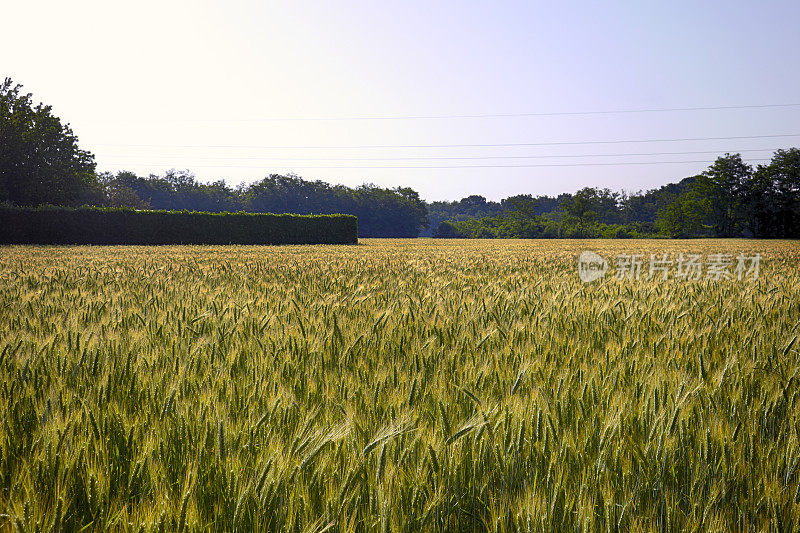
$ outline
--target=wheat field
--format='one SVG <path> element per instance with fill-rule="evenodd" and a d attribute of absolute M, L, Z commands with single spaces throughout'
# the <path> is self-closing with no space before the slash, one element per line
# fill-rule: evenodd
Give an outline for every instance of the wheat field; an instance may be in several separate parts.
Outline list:
<path fill-rule="evenodd" d="M 365 240 L 359 246 L 235 247 L 0 247 L 0 530 L 7 531 L 553 531 L 786 531 L 800 529 L 800 341 L 800 244 L 783 241 L 443 241 L 438 240 Z M 588 248 L 608 258 L 623 253 L 761 253 L 759 279 L 690 281 L 606 278 L 584 285 L 577 275 L 577 255 Z"/>

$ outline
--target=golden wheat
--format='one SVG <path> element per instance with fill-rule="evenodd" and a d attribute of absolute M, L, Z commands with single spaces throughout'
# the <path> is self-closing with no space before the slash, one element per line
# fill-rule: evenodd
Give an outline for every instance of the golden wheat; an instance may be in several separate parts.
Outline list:
<path fill-rule="evenodd" d="M 371 241 L 352 247 L 0 247 L 0 405 L 4 414 L 0 438 L 0 528 L 24 531 L 77 530 L 182 531 L 443 531 L 790 530 L 800 528 L 800 363 L 800 246 L 791 242 L 719 241 Z M 762 253 L 761 274 L 758 280 L 603 280 L 584 285 L 577 276 L 577 256 L 585 248 L 609 257 L 622 253 Z"/>

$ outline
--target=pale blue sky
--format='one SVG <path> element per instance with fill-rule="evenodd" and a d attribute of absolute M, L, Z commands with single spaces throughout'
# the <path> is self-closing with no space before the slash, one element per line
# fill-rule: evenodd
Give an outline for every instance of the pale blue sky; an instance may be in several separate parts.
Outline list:
<path fill-rule="evenodd" d="M 233 185 L 272 173 L 294 171 L 307 178 L 356 185 L 366 181 L 388 186 L 412 186 L 428 200 L 455 199 L 474 193 L 497 199 L 518 193 L 555 194 L 589 185 L 631 190 L 651 188 L 699 172 L 720 153 L 741 150 L 748 161 L 769 157 L 771 149 L 800 145 L 800 137 L 786 137 L 650 143 L 496 147 L 407 148 L 266 148 L 275 147 L 539 143 L 800 134 L 800 107 L 620 114 L 402 120 L 265 120 L 261 119 L 544 113 L 800 103 L 800 2 L 373 2 L 145 1 L 135 2 L 33 0 L 3 5 L 4 22 L 0 40 L 0 76 L 10 76 L 72 125 L 83 146 L 96 154 L 100 170 L 130 169 L 141 174 L 175 168 L 193 170 L 202 181 L 223 178 Z M 321 166 L 475 166 L 479 165 L 563 165 L 546 167 L 409 169 L 403 168 L 314 169 Z M 579 166 L 574 164 L 647 162 L 702 161 L 676 164 Z M 662 152 L 712 152 L 696 154 L 666 154 Z"/>

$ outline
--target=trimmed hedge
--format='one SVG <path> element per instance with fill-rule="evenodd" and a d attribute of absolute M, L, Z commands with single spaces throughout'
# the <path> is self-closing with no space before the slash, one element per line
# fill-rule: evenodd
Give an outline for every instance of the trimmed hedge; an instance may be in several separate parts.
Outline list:
<path fill-rule="evenodd" d="M 282 214 L 217 213 L 178 211 L 139 211 L 127 209 L 46 207 L 34 208 L 23 208 L 0 206 L 0 244 L 84 244 L 107 245 L 131 244 L 142 245 L 187 244 L 357 244 L 357 218 L 350 215 L 304 215 Z"/>

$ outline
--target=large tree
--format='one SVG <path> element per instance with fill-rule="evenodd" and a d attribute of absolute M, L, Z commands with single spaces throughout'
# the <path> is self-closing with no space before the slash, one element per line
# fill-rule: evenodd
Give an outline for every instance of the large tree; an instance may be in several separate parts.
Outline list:
<path fill-rule="evenodd" d="M 21 93 L 22 85 L 14 84 L 10 78 L 6 78 L 0 87 L 0 202 L 10 202 L 17 205 L 38 205 L 42 204 L 75 205 L 95 202 L 99 191 L 95 174 L 94 155 L 78 148 L 78 141 L 68 124 L 62 124 L 59 118 L 53 115 L 51 107 L 40 103 L 34 106 L 31 94 Z"/>
<path fill-rule="evenodd" d="M 772 232 L 774 237 L 796 238 L 800 237 L 800 149 L 792 148 L 788 150 L 780 149 L 776 151 L 769 165 L 762 170 L 772 185 L 772 203 L 771 207 L 774 213 Z"/>
<path fill-rule="evenodd" d="M 561 203 L 561 207 L 567 216 L 567 221 L 577 227 L 577 237 L 581 238 L 586 237 L 589 229 L 598 220 L 598 212 L 601 206 L 601 200 L 597 190 L 589 187 L 585 187 Z"/>
<path fill-rule="evenodd" d="M 742 215 L 742 191 L 751 177 L 753 172 L 752 167 L 743 161 L 741 155 L 737 153 L 719 157 L 702 175 L 708 179 L 698 181 L 696 185 L 701 193 L 708 199 L 712 222 L 717 236 L 724 237 L 733 237 L 740 236 L 743 224 Z"/>
<path fill-rule="evenodd" d="M 710 187 L 705 183 L 708 178 L 704 176 L 699 176 L 690 189 L 666 202 L 664 206 L 658 212 L 656 226 L 662 233 L 675 237 L 689 237 L 700 236 L 704 234 L 704 221 L 710 218 L 710 208 L 709 201 L 702 191 Z"/>

